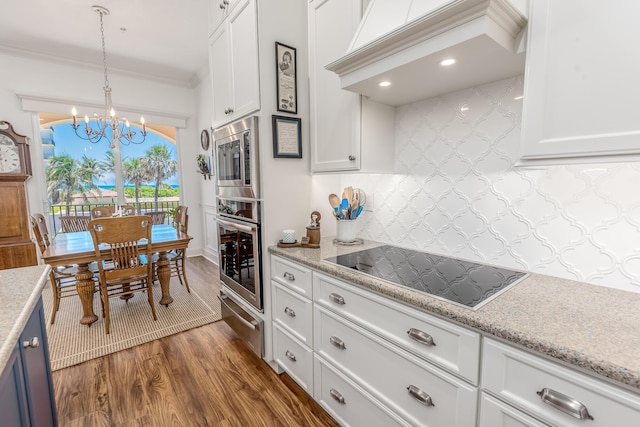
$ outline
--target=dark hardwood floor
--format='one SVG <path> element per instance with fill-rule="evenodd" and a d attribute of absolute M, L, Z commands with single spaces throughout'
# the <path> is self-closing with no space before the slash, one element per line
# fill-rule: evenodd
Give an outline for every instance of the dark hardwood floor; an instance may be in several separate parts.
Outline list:
<path fill-rule="evenodd" d="M 60 426 L 248 426 L 338 426 L 336 422 L 329 416 L 284 373 L 281 378 L 262 360 L 253 354 L 224 322 L 217 322 L 57 371 L 53 373 L 54 390 Z M 200 256 L 187 259 L 189 285 L 198 292 L 219 292 L 217 267 Z"/>

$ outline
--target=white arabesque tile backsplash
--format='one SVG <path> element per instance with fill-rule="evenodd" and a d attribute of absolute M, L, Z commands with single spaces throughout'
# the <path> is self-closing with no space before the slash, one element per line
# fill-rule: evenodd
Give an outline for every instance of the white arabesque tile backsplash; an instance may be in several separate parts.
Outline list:
<path fill-rule="evenodd" d="M 361 237 L 393 244 L 632 291 L 640 293 L 640 163 L 554 166 L 532 169 L 514 167 L 519 152 L 522 104 L 523 77 L 519 76 L 399 107 L 396 114 L 395 170 L 400 173 L 393 175 L 349 174 L 335 176 L 314 175 L 314 192 L 325 196 L 347 185 L 358 186 L 373 194 L 374 209 L 359 218 Z"/>

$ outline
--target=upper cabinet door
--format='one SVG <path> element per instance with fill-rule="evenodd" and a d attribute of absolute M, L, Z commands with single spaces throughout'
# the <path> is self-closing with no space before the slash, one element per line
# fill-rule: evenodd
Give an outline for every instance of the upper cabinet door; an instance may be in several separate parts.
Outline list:
<path fill-rule="evenodd" d="M 521 164 L 548 164 L 605 162 L 640 159 L 640 123 L 637 106 L 640 95 L 638 80 L 640 73 L 640 57 L 631 47 L 635 40 L 640 40 L 640 26 L 636 23 L 640 12 L 640 2 L 617 0 L 605 4 L 596 0 L 536 0 L 531 2 L 525 83 Z"/>
<path fill-rule="evenodd" d="M 210 71 L 211 75 L 213 92 L 213 123 L 223 122 L 227 118 L 227 114 L 229 107 L 232 103 L 232 98 L 230 82 L 230 70 L 231 66 L 229 48 L 228 33 L 225 26 L 221 26 L 209 38 Z"/>
<path fill-rule="evenodd" d="M 308 5 L 310 92 L 311 171 L 360 170 L 360 132 L 361 114 L 360 95 L 340 89 L 339 76 L 323 67 L 343 56 L 347 51 L 359 22 L 361 14 L 360 0 L 316 0 Z"/>
<path fill-rule="evenodd" d="M 233 91 L 233 115 L 238 118 L 258 109 L 260 105 L 259 98 L 258 42 L 257 35 L 257 20 L 255 0 L 243 0 L 234 8 L 229 17 L 229 34 L 232 71 L 231 75 Z"/>
<path fill-rule="evenodd" d="M 259 109 L 260 105 L 259 88 L 257 27 L 256 5 L 255 0 L 241 0 L 230 3 L 231 12 L 209 38 L 210 69 L 213 93 L 213 127 L 218 127 Z"/>
<path fill-rule="evenodd" d="M 209 0 L 209 34 L 213 33 L 230 13 L 234 7 L 238 4 L 239 0 Z"/>

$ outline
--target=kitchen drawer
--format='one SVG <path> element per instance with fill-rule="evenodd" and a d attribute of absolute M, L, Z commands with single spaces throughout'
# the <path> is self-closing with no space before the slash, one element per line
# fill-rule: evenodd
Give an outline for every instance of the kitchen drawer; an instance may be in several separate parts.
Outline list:
<path fill-rule="evenodd" d="M 409 426 L 410 425 L 381 404 L 355 383 L 347 378 L 324 360 L 316 356 L 314 360 L 314 392 L 315 400 L 337 421 L 343 426 L 353 426 L 358 427 L 362 426 L 373 427 Z"/>
<path fill-rule="evenodd" d="M 273 286 L 274 308 L 273 319 L 281 326 L 285 328 L 293 335 L 304 344 L 310 347 L 312 346 L 312 317 L 313 313 L 311 301 L 293 292 L 279 283 L 272 281 Z"/>
<path fill-rule="evenodd" d="M 503 402 L 483 392 L 481 399 L 481 403 L 479 423 L 479 427 L 548 427 L 548 425 L 540 422 Z"/>
<path fill-rule="evenodd" d="M 452 427 L 475 426 L 478 390 L 476 388 L 405 351 L 328 310 L 316 305 L 314 309 L 314 348 L 317 354 L 332 363 L 392 410 L 414 425 L 425 426 L 445 426 Z M 427 402 L 430 398 L 432 405 Z"/>
<path fill-rule="evenodd" d="M 278 365 L 284 369 L 309 395 L 313 395 L 313 351 L 296 340 L 283 329 L 276 324 L 274 330 L 274 358 Z"/>
<path fill-rule="evenodd" d="M 396 302 L 324 275 L 314 272 L 314 299 L 316 303 L 323 305 L 369 330 L 393 342 L 408 351 L 433 363 L 477 385 L 479 378 L 479 368 L 480 334 Z M 430 338 L 435 345 L 430 344 Z"/>
<path fill-rule="evenodd" d="M 483 350 L 483 368 L 482 383 L 484 388 L 505 401 L 555 426 L 628 427 L 640 425 L 640 395 L 624 390 L 572 369 L 547 360 L 527 352 L 486 338 Z M 551 394 L 548 399 L 554 399 L 558 402 L 567 402 L 572 399 L 572 406 L 578 408 L 582 404 L 592 418 L 582 421 L 542 401 L 542 397 L 538 394 L 546 389 Z"/>
<path fill-rule="evenodd" d="M 272 255 L 271 258 L 271 269 L 272 279 L 275 280 L 309 299 L 312 299 L 312 275 L 311 270 L 299 265 Z"/>

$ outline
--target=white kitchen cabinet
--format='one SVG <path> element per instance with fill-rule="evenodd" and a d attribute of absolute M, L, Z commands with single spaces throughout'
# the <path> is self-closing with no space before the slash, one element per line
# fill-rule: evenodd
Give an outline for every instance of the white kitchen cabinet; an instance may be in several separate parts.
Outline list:
<path fill-rule="evenodd" d="M 230 13 L 212 34 L 209 38 L 209 53 L 210 69 L 213 93 L 213 128 L 218 127 L 258 110 L 260 106 L 258 60 L 257 17 L 255 0 L 240 0 Z"/>
<path fill-rule="evenodd" d="M 557 426 L 575 427 L 588 425 L 592 427 L 608 426 L 625 427 L 638 426 L 640 421 L 640 396 L 609 384 L 575 370 L 547 360 L 533 354 L 485 337 L 483 349 L 482 384 L 483 389 L 526 414 L 534 415 L 550 425 Z"/>
<path fill-rule="evenodd" d="M 323 68 L 346 53 L 359 23 L 362 13 L 362 0 L 312 0 L 308 6 L 309 78 L 310 88 L 310 120 L 311 172 L 353 171 L 384 172 L 393 172 L 395 113 L 394 108 L 361 98 L 360 95 L 341 89 L 338 75 Z"/>
<path fill-rule="evenodd" d="M 299 385 L 310 395 L 313 395 L 313 382 L 312 299 L 312 275 L 311 270 L 272 255 L 271 259 L 272 321 L 274 333 L 273 352 L 276 363 Z"/>
<path fill-rule="evenodd" d="M 239 0 L 209 0 L 209 34 L 216 30 L 219 26 L 229 14 L 234 7 L 238 4 Z"/>
<path fill-rule="evenodd" d="M 479 382 L 480 334 L 395 302 L 383 297 L 358 288 L 336 279 L 319 273 L 313 273 L 314 300 L 317 304 L 327 308 L 381 336 L 398 346 L 464 379 L 475 386 Z"/>
<path fill-rule="evenodd" d="M 637 100 L 640 96 L 640 86 L 637 81 L 640 74 L 640 56 L 628 48 L 640 37 L 640 29 L 636 19 L 640 14 L 640 3 L 618 0 L 605 4 L 596 0 L 531 1 L 525 80 L 521 157 L 521 165 L 608 162 L 640 159 L 640 123 L 637 112 Z"/>
<path fill-rule="evenodd" d="M 315 356 L 314 369 L 315 376 L 314 380 L 315 388 L 314 395 L 317 402 L 336 420 L 343 426 L 358 426 L 376 427 L 411 426 L 407 422 L 400 418 L 354 382 L 320 357 Z"/>
<path fill-rule="evenodd" d="M 478 389 L 450 375 L 419 358 L 404 351 L 381 338 L 322 307 L 314 305 L 314 349 L 316 354 L 329 362 L 412 425 L 424 426 L 475 427 Z"/>
<path fill-rule="evenodd" d="M 546 425 L 491 396 L 483 392 L 481 399 L 481 405 L 479 417 L 479 427 L 547 427 L 547 423 Z"/>

